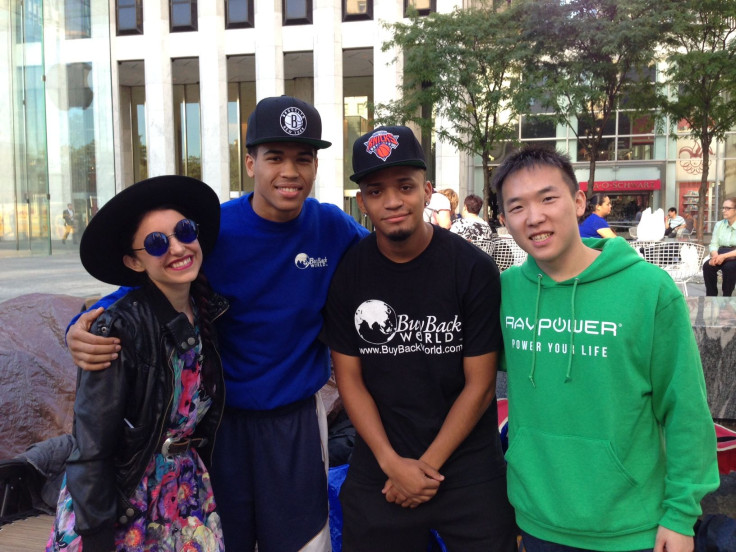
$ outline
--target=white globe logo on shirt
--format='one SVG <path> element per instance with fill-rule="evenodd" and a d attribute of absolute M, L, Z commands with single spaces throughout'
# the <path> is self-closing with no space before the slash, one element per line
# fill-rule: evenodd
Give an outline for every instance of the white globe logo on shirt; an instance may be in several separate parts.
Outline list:
<path fill-rule="evenodd" d="M 397 318 L 396 313 L 392 307 L 384 302 L 379 300 L 367 300 L 360 305 L 356 310 L 354 318 L 355 327 L 358 333 L 366 342 L 377 345 L 388 343 L 395 335 L 397 328 Z"/>
<path fill-rule="evenodd" d="M 294 262 L 296 267 L 300 269 L 304 269 L 309 267 L 309 256 L 305 253 L 299 253 L 295 258 Z"/>

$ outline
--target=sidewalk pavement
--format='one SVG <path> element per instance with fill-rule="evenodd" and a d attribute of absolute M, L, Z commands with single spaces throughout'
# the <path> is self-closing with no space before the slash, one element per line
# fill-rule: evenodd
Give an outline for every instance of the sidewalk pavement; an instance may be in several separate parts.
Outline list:
<path fill-rule="evenodd" d="M 66 248 L 59 243 L 59 249 L 50 254 L 33 254 L 0 249 L 0 302 L 25 294 L 36 293 L 61 294 L 86 298 L 96 296 L 103 296 L 115 290 L 114 286 L 97 281 L 86 272 L 81 264 L 77 248 L 67 242 Z M 705 296 L 705 289 L 700 275 L 688 284 L 688 296 Z"/>
<path fill-rule="evenodd" d="M 71 247 L 65 250 L 55 251 L 52 255 L 44 254 L 31 254 L 27 252 L 18 252 L 0 249 L 0 302 L 27 294 L 36 293 L 69 295 L 84 298 L 106 295 L 118 287 L 100 282 L 88 274 L 82 266 L 77 249 Z"/>

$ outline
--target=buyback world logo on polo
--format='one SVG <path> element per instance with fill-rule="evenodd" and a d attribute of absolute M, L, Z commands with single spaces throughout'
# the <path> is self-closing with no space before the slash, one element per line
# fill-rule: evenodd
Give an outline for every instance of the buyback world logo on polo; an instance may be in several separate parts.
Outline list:
<path fill-rule="evenodd" d="M 380 300 L 365 300 L 355 311 L 354 322 L 357 333 L 368 346 L 360 348 L 361 354 L 389 354 L 394 356 L 421 351 L 427 354 L 442 354 L 462 351 L 462 323 L 456 314 L 451 320 L 441 320 L 433 315 L 427 315 L 419 319 L 411 319 L 409 315 L 397 313 L 392 306 Z"/>
<path fill-rule="evenodd" d="M 328 266 L 326 257 L 312 257 L 305 253 L 300 253 L 295 256 L 294 262 L 295 266 L 299 269 L 324 268 Z"/>

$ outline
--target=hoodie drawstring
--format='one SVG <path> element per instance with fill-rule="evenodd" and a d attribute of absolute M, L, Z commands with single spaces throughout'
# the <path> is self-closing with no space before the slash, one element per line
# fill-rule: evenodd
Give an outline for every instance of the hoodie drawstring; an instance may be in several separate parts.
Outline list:
<path fill-rule="evenodd" d="M 539 306 L 541 295 L 542 274 L 537 274 L 537 295 L 535 303 L 533 343 L 532 350 L 532 362 L 530 372 L 528 377 L 533 387 L 536 387 L 534 377 L 536 366 L 536 359 L 537 341 L 539 329 L 538 327 L 539 319 L 538 321 Z M 575 303 L 577 286 L 579 282 L 579 278 L 575 278 L 572 291 L 571 302 L 570 336 L 567 368 L 565 378 L 565 383 L 572 381 L 571 375 L 573 358 L 574 338 L 576 324 L 575 311 Z"/>
<path fill-rule="evenodd" d="M 570 337 L 568 361 L 567 369 L 565 379 L 565 383 L 571 382 L 571 372 L 573 357 L 574 338 L 576 322 L 575 317 L 575 306 L 576 290 L 579 280 L 579 279 L 575 277 L 573 286 L 571 304 L 571 318 Z"/>
<path fill-rule="evenodd" d="M 531 370 L 528 377 L 533 387 L 536 387 L 534 380 L 534 374 L 536 366 L 536 348 L 539 328 L 538 327 L 538 317 L 539 305 L 541 294 L 541 288 L 542 274 L 537 274 L 537 295 L 535 305 L 533 342 L 532 353 L 532 363 Z"/>

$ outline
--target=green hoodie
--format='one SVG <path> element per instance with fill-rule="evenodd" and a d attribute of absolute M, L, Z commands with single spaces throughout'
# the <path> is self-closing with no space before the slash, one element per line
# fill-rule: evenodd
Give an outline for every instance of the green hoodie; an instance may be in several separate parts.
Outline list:
<path fill-rule="evenodd" d="M 684 297 L 666 272 L 644 261 L 624 239 L 584 239 L 585 244 L 602 252 L 578 277 L 558 283 L 546 276 L 530 256 L 524 265 L 503 272 L 501 316 L 504 341 L 502 368 L 508 372 L 509 408 L 508 493 L 520 527 L 537 538 L 584 549 L 614 551 L 653 548 L 658 525 L 691 536 L 703 496 L 719 486 L 714 428 L 708 408 L 701 362 Z"/>

